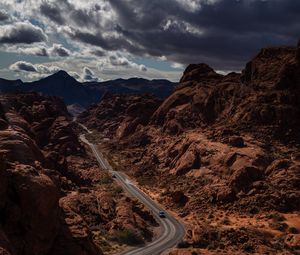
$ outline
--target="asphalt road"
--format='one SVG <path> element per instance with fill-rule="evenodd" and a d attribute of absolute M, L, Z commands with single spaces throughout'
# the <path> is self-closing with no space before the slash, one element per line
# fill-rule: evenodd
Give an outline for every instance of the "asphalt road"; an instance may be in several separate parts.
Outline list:
<path fill-rule="evenodd" d="M 158 238 L 149 243 L 142 247 L 137 247 L 123 253 L 120 255 L 158 255 L 162 253 L 170 248 L 174 247 L 177 243 L 181 241 L 184 235 L 185 230 L 182 224 L 169 214 L 158 204 L 137 187 L 122 173 L 114 170 L 98 149 L 96 145 L 91 143 L 86 139 L 84 134 L 79 137 L 82 141 L 89 145 L 95 156 L 101 168 L 106 170 L 115 175 L 115 179 L 123 188 L 126 191 L 145 205 L 148 209 L 152 211 L 157 221 L 160 225 L 161 230 Z M 166 218 L 159 218 L 158 213 L 163 210 L 166 214 Z M 88 133 L 92 133 L 86 127 L 80 124 Z"/>

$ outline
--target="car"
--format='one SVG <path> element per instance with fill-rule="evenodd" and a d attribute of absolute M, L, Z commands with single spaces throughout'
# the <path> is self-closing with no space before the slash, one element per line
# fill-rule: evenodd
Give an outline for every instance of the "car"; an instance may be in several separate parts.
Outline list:
<path fill-rule="evenodd" d="M 114 172 L 112 175 L 112 178 L 117 178 L 116 174 Z"/>
<path fill-rule="evenodd" d="M 165 218 L 166 216 L 165 212 L 163 211 L 159 211 L 159 217 L 161 218 Z"/>

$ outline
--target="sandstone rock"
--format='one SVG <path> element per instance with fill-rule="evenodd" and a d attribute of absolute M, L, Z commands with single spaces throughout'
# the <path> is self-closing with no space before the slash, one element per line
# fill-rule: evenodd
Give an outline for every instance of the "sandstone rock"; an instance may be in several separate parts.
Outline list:
<path fill-rule="evenodd" d="M 4 160 L 4 157 L 0 155 L 0 209 L 1 211 L 6 202 L 6 198 L 7 194 L 6 195 L 8 183 L 8 178 L 6 170 L 6 166 L 7 167 Z"/>
<path fill-rule="evenodd" d="M 0 132 L 0 150 L 4 150 L 8 152 L 6 152 L 6 159 L 11 162 L 17 161 L 24 164 L 29 164 L 33 165 L 36 160 L 43 162 L 45 158 L 37 146 L 34 140 L 31 139 L 27 134 L 12 130 L 5 130 Z"/>
<path fill-rule="evenodd" d="M 8 128 L 8 124 L 7 123 L 4 119 L 0 118 L 0 130 L 4 130 Z"/>
<path fill-rule="evenodd" d="M 119 95 L 106 95 L 103 99 L 99 105 L 92 105 L 89 109 L 78 116 L 78 120 L 85 124 L 90 128 L 95 128 L 101 131 L 108 130 L 111 136 L 117 135 L 120 138 L 124 138 L 129 135 L 134 133 L 138 125 L 147 125 L 153 113 L 157 108 L 159 106 L 160 100 L 148 95 L 142 96 L 124 95 L 120 97 Z M 118 125 L 114 124 L 116 119 L 118 120 Z"/>
<path fill-rule="evenodd" d="M 177 205 L 182 207 L 183 206 L 188 202 L 188 197 L 181 191 L 175 191 L 170 194 L 173 204 L 174 202 Z"/>
<path fill-rule="evenodd" d="M 245 167 L 239 170 L 234 173 L 233 174 L 230 179 L 230 185 L 235 189 L 238 191 L 247 189 L 254 181 L 260 180 L 263 176 L 263 172 L 259 169 L 255 167 L 249 166 L 245 166 Z"/>
<path fill-rule="evenodd" d="M 56 254 L 60 255 L 65 254 L 70 254 L 79 255 L 83 254 L 96 255 L 103 254 L 101 250 L 92 242 L 92 234 L 89 229 L 87 224 L 81 216 L 73 210 L 70 206 L 70 202 L 68 197 L 67 197 L 60 200 L 60 205 L 64 211 L 65 217 L 64 222 L 53 247 L 51 254 L 55 255 Z"/>
<path fill-rule="evenodd" d="M 190 145 L 186 152 L 180 157 L 177 162 L 175 168 L 171 172 L 177 175 L 183 175 L 187 173 L 191 170 L 200 168 L 201 164 L 199 151 L 198 151 L 197 147 L 194 144 Z"/>
<path fill-rule="evenodd" d="M 43 254 L 90 254 L 102 254 L 101 249 L 95 245 L 91 233 L 86 237 L 78 237 L 77 243 L 74 238 L 80 230 L 80 226 L 72 232 L 64 222 L 70 219 L 60 210 L 58 202 L 59 196 L 64 195 L 66 190 L 79 189 L 74 183 L 62 175 L 67 175 L 67 169 L 76 179 L 87 180 L 88 176 L 83 177 L 80 170 L 68 162 L 64 154 L 68 152 L 83 156 L 88 158 L 78 140 L 77 136 L 69 123 L 68 114 L 64 105 L 58 98 L 42 96 L 36 93 L 13 93 L 0 95 L 0 117 L 8 121 L 10 125 L 2 125 L 0 129 L 0 208 L 1 214 L 0 245 L 2 253 L 14 255 L 24 254 L 28 255 Z M 99 172 L 94 161 L 89 159 L 91 163 L 81 167 L 88 172 L 93 172 L 91 165 Z M 76 158 L 77 165 L 81 163 L 80 158 Z M 65 189 L 60 191 L 61 185 Z"/>
<path fill-rule="evenodd" d="M 275 171 L 282 169 L 286 169 L 290 166 L 290 162 L 286 160 L 275 160 L 271 163 L 272 164 L 268 166 L 265 172 L 267 175 L 270 174 Z"/>
<path fill-rule="evenodd" d="M 229 137 L 229 138 L 228 142 L 231 146 L 240 148 L 245 146 L 244 141 L 245 140 L 241 137 L 237 136 L 232 136 L 234 137 Z"/>
<path fill-rule="evenodd" d="M 218 189 L 217 195 L 216 196 L 216 200 L 219 202 L 225 203 L 229 203 L 235 200 L 236 199 L 236 195 L 232 188 L 224 185 L 222 188 Z"/>
<path fill-rule="evenodd" d="M 41 254 L 48 253 L 56 236 L 59 224 L 58 221 L 58 215 L 59 211 L 58 206 L 58 190 L 51 180 L 46 176 L 37 172 L 33 167 L 24 165 L 15 165 L 13 168 L 8 170 L 10 174 L 10 182 L 11 184 L 8 191 L 8 198 L 10 199 L 7 203 L 5 210 L 7 217 L 3 226 L 8 238 L 19 254 L 21 251 L 25 254 Z M 26 241 L 25 246 L 22 240 Z M 23 232 L 20 232 L 20 228 L 22 228 Z"/>
<path fill-rule="evenodd" d="M 183 76 L 180 81 L 180 83 L 186 82 L 187 81 L 196 80 L 200 79 L 204 77 L 211 77 L 215 78 L 220 76 L 212 69 L 212 68 L 207 65 L 203 63 L 199 64 L 190 64 L 186 69 L 183 74 Z"/>
<path fill-rule="evenodd" d="M 245 84 L 262 87 L 262 86 L 266 87 L 270 87 L 275 86 L 280 77 L 282 66 L 287 63 L 293 60 L 295 55 L 296 51 L 295 47 L 273 47 L 271 48 L 265 48 L 260 51 L 257 56 L 252 59 L 246 66 L 241 77 L 241 79 Z"/>

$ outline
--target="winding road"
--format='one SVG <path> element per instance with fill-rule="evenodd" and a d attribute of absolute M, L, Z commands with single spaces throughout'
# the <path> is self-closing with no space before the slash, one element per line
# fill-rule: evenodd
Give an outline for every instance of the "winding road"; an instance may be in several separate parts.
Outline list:
<path fill-rule="evenodd" d="M 181 241 L 185 233 L 184 226 L 171 215 L 166 212 L 166 218 L 160 218 L 158 215 L 159 211 L 163 210 L 161 206 L 154 201 L 136 186 L 122 173 L 114 170 L 108 162 L 104 157 L 95 144 L 89 142 L 86 138 L 84 134 L 80 135 L 80 139 L 90 147 L 100 166 L 102 168 L 108 171 L 112 174 L 114 174 L 116 180 L 123 188 L 126 191 L 131 195 L 135 197 L 142 203 L 150 210 L 152 211 L 158 223 L 160 224 L 161 230 L 159 237 L 151 242 L 142 247 L 137 247 L 120 254 L 123 255 L 157 255 L 161 254 L 168 249 L 174 247 L 177 243 Z M 89 133 L 91 133 L 83 124 L 78 124 L 82 127 Z"/>

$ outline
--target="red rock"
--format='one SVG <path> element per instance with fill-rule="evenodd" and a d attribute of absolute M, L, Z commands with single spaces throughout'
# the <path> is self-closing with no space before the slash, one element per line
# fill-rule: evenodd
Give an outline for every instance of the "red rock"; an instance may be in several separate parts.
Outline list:
<path fill-rule="evenodd" d="M 39 173 L 31 166 L 17 164 L 19 165 L 12 165 L 13 168 L 8 169 L 10 176 L 10 185 L 7 191 L 9 195 L 8 198 L 15 196 L 16 200 L 8 200 L 4 210 L 5 210 L 7 216 L 3 225 L 3 228 L 6 233 L 8 238 L 13 246 L 18 252 L 24 252 L 24 254 L 39 254 L 48 253 L 56 236 L 59 226 L 58 217 L 59 213 L 58 202 L 58 190 L 49 177 Z M 26 244 L 24 245 L 22 240 L 26 240 Z M 20 233 L 20 228 L 24 230 Z"/>
<path fill-rule="evenodd" d="M 0 245 L 2 253 L 14 255 L 23 254 L 33 255 L 42 254 L 90 254 L 102 254 L 101 249 L 95 245 L 92 236 L 79 238 L 74 242 L 76 235 L 72 231 L 73 225 L 65 225 L 66 216 L 62 214 L 58 203 L 59 197 L 67 190 L 60 190 L 61 185 L 65 189 L 71 189 L 78 188 L 62 174 L 69 174 L 74 179 L 79 179 L 78 185 L 81 185 L 84 179 L 78 169 L 83 165 L 69 167 L 69 163 L 63 155 L 71 153 L 88 158 L 79 142 L 77 136 L 71 126 L 65 106 L 56 98 L 42 96 L 36 93 L 0 94 L 1 105 L 0 109 L 1 121 L 4 117 L 10 125 L 1 125 L 0 136 L 0 205 L 1 214 Z M 83 167 L 88 173 L 93 166 L 99 172 L 94 161 L 90 159 L 91 163 Z M 76 158 L 78 165 L 81 159 Z M 79 225 L 76 231 L 80 229 Z"/>
<path fill-rule="evenodd" d="M 183 82 L 197 80 L 204 78 L 216 78 L 220 77 L 212 68 L 207 65 L 203 63 L 199 64 L 191 64 L 186 68 L 180 81 L 180 83 L 185 83 Z"/>
<path fill-rule="evenodd" d="M 122 95 L 124 96 L 114 95 L 108 95 L 103 99 L 99 105 L 95 105 L 91 107 L 85 112 L 78 116 L 78 120 L 85 124 L 90 128 L 95 128 L 102 132 L 111 136 L 116 134 L 118 138 L 124 138 L 134 133 L 139 125 L 143 126 L 148 124 L 149 120 L 153 113 L 157 108 L 160 102 L 160 100 L 148 95 L 143 96 Z M 119 123 L 118 126 L 114 124 L 116 117 Z"/>
<path fill-rule="evenodd" d="M 191 144 L 184 154 L 178 159 L 175 168 L 171 172 L 177 175 L 183 175 L 189 172 L 190 170 L 195 169 L 199 169 L 201 165 L 199 150 L 197 148 L 194 144 Z"/>
<path fill-rule="evenodd" d="M 8 124 L 7 123 L 4 119 L 0 118 L 0 130 L 4 130 L 8 128 Z"/>
<path fill-rule="evenodd" d="M 8 130 L 0 131 L 0 150 L 6 151 L 5 155 L 7 160 L 12 162 L 17 161 L 24 164 L 29 164 L 33 165 L 36 160 L 43 162 L 44 158 L 40 150 L 37 146 L 34 140 L 27 136 L 27 134 L 12 130 Z"/>
<path fill-rule="evenodd" d="M 189 200 L 187 196 L 181 191 L 175 191 L 170 194 L 170 196 L 172 200 L 172 202 L 179 206 L 184 206 L 188 201 Z"/>
<path fill-rule="evenodd" d="M 228 143 L 232 146 L 240 148 L 245 146 L 244 141 L 242 137 L 234 136 L 233 137 L 229 137 Z"/>
<path fill-rule="evenodd" d="M 238 191 L 247 189 L 254 181 L 260 180 L 263 176 L 263 175 L 262 171 L 257 168 L 253 167 L 248 167 L 246 166 L 233 174 L 230 179 L 230 185 L 235 189 Z"/>
<path fill-rule="evenodd" d="M 0 155 L 0 210 L 5 206 L 7 194 L 8 179 L 7 172 L 5 171 L 7 166 L 6 165 L 4 159 L 4 157 Z"/>

